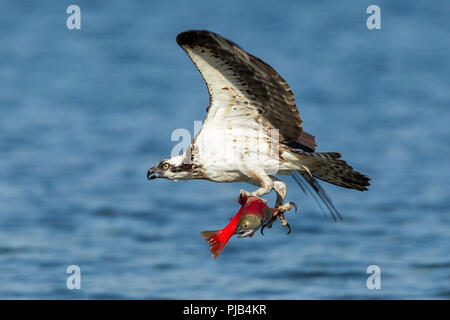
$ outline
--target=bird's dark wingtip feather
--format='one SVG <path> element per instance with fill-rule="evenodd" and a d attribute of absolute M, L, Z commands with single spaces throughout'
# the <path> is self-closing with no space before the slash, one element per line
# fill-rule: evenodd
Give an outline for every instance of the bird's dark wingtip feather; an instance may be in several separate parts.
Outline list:
<path fill-rule="evenodd" d="M 191 45 L 197 43 L 202 39 L 206 39 L 211 37 L 214 33 L 211 32 L 207 30 L 188 30 L 178 34 L 176 38 L 176 42 L 181 46 L 186 45 Z"/>
<path fill-rule="evenodd" d="M 360 185 L 360 189 L 358 189 L 356 190 L 363 191 L 367 191 L 369 186 L 371 185 L 370 182 L 371 179 L 367 176 L 362 174 L 360 174 L 359 181 Z"/>
<path fill-rule="evenodd" d="M 329 213 L 334 221 L 340 220 L 342 221 L 343 219 L 341 215 L 334 205 L 329 197 L 325 191 L 315 179 L 311 177 L 306 173 L 298 172 L 293 172 L 292 176 L 299 186 L 303 189 L 302 185 L 303 183 L 302 179 L 307 182 L 306 185 L 312 189 L 308 189 L 309 193 L 311 194 L 318 205 L 320 207 L 321 211 L 325 213 L 324 209 L 320 203 L 319 198 L 322 202 L 327 208 Z"/>
<path fill-rule="evenodd" d="M 228 45 L 233 46 L 240 48 L 237 44 L 230 40 L 225 38 L 218 34 L 211 31 L 205 30 L 190 30 L 179 33 L 176 38 L 177 43 L 182 47 L 192 47 L 196 46 L 205 47 L 214 47 L 224 45 L 219 43 L 219 39 L 225 43 L 228 43 Z"/>
<path fill-rule="evenodd" d="M 307 195 L 306 187 L 304 183 L 301 178 L 297 176 L 298 173 L 297 172 L 293 172 L 292 176 L 299 187 L 301 188 L 305 195 Z"/>

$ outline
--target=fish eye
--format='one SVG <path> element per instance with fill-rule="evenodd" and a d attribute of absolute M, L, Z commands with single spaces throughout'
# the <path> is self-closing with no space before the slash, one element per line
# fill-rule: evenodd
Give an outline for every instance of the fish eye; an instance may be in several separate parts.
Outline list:
<path fill-rule="evenodd" d="M 167 163 L 164 163 L 162 167 L 165 171 L 166 170 L 171 166 Z"/>
<path fill-rule="evenodd" d="M 246 223 L 242 225 L 243 228 L 247 228 L 247 224 Z"/>

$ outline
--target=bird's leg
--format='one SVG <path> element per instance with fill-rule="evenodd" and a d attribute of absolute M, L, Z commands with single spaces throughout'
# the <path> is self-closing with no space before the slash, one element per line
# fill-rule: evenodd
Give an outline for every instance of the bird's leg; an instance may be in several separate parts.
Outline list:
<path fill-rule="evenodd" d="M 273 181 L 275 190 L 277 195 L 276 200 L 275 207 L 278 208 L 282 206 L 287 193 L 287 189 L 286 184 L 282 181 L 278 179 Z"/>
<path fill-rule="evenodd" d="M 247 169 L 243 172 L 257 182 L 260 187 L 256 190 L 253 192 L 249 192 L 241 189 L 239 194 L 241 198 L 251 196 L 255 196 L 260 197 L 268 193 L 274 188 L 274 184 L 271 178 L 266 174 L 264 170 L 249 170 Z"/>
<path fill-rule="evenodd" d="M 290 233 L 291 229 L 284 215 L 284 212 L 291 210 L 292 206 L 294 207 L 297 212 L 297 207 L 295 203 L 291 202 L 284 204 L 283 203 L 286 196 L 287 191 L 286 184 L 282 181 L 272 176 L 273 184 L 275 190 L 277 195 L 274 213 L 270 220 L 263 226 L 262 231 L 264 227 L 271 228 L 274 221 L 275 221 L 278 216 L 283 227 L 288 227 L 288 234 Z"/>
<path fill-rule="evenodd" d="M 297 211 L 295 203 L 291 202 L 284 204 L 283 203 L 286 196 L 287 189 L 285 183 L 277 178 L 273 176 L 268 176 L 264 170 L 250 170 L 246 168 L 242 171 L 253 180 L 258 182 L 260 186 L 256 191 L 252 192 L 248 192 L 244 190 L 240 190 L 240 195 L 241 201 L 249 196 L 255 196 L 260 197 L 268 193 L 273 189 L 275 189 L 277 196 L 276 200 L 275 209 L 272 216 L 269 221 L 264 224 L 261 230 L 261 233 L 265 227 L 270 228 L 278 216 L 283 227 L 288 227 L 288 234 L 290 233 L 291 229 L 284 216 L 284 212 L 290 210 L 293 205 Z"/>

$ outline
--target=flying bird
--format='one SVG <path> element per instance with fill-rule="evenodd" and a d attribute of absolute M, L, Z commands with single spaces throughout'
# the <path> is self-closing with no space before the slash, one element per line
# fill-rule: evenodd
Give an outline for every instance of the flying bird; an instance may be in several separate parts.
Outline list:
<path fill-rule="evenodd" d="M 314 136 L 304 131 L 293 93 L 285 80 L 270 66 L 260 59 L 245 51 L 235 43 L 213 32 L 202 30 L 193 30 L 180 33 L 175 40 L 187 54 L 200 72 L 205 82 L 210 96 L 206 119 L 201 129 L 183 154 L 162 160 L 147 172 L 147 179 L 163 178 L 173 180 L 205 179 L 216 182 L 246 182 L 258 187 L 254 192 L 240 191 L 241 196 L 263 196 L 275 189 L 276 195 L 275 207 L 283 226 L 289 226 L 283 214 L 293 203 L 284 203 L 287 191 L 285 183 L 275 175 L 292 175 L 304 192 L 309 191 L 320 204 L 319 199 L 325 205 L 334 219 L 341 216 L 317 180 L 318 179 L 341 187 L 363 191 L 369 186 L 369 178 L 355 170 L 345 162 L 337 152 L 315 152 L 317 145 Z M 275 214 L 266 226 L 270 227 L 276 218 Z"/>

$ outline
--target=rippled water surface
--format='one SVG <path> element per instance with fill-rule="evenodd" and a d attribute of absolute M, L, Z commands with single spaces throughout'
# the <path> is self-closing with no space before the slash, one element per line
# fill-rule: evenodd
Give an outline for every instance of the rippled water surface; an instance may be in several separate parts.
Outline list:
<path fill-rule="evenodd" d="M 68 31 L 65 24 L 68 1 L 9 1 L 1 3 L 0 27 L 0 298 L 39 299 L 147 298 L 260 299 L 450 298 L 450 89 L 450 3 L 444 1 L 376 1 L 382 9 L 382 30 L 369 31 L 365 24 L 368 1 L 178 1 L 76 1 L 82 11 L 82 30 Z M 175 128 L 193 129 L 193 122 L 204 118 L 209 96 L 199 73 L 175 42 L 176 33 L 193 28 L 209 29 L 220 33 L 271 64 L 288 82 L 294 90 L 305 129 L 317 136 L 320 151 L 339 151 L 351 165 L 372 177 L 371 191 L 363 193 L 323 184 L 345 219 L 339 223 L 324 218 L 312 198 L 305 196 L 288 176 L 288 199 L 300 205 L 300 214 L 286 214 L 293 230 L 288 237 L 278 224 L 262 237 L 259 233 L 250 239 L 232 239 L 217 260 L 213 260 L 199 231 L 223 227 L 238 209 L 236 198 L 240 188 L 254 188 L 244 184 L 219 184 L 203 181 L 178 182 L 146 180 L 146 170 L 169 155 L 176 142 L 169 140 Z M 81 267 L 82 290 L 67 290 L 65 269 L 72 263 Z M 366 268 L 375 263 L 382 271 L 382 290 L 366 289 Z"/>

